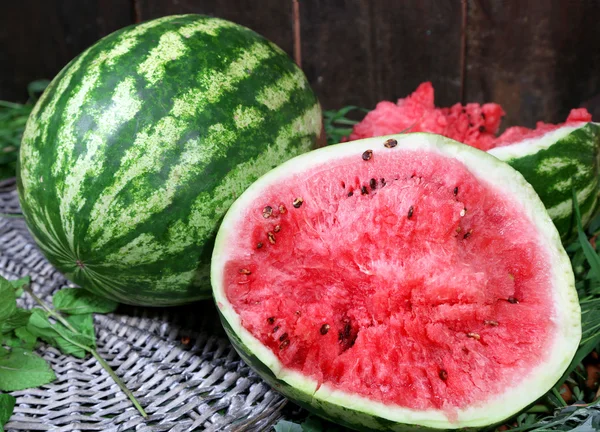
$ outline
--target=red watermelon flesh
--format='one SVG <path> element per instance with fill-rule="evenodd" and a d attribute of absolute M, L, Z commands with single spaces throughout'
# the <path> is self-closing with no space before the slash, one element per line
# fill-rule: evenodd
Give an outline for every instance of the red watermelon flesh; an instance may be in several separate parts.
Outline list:
<path fill-rule="evenodd" d="M 538 122 L 535 129 L 530 129 L 518 126 L 508 128 L 503 134 L 494 141 L 494 147 L 499 147 L 509 145 L 529 139 L 540 137 L 565 125 L 572 125 L 574 126 L 578 124 L 592 121 L 592 115 L 584 108 L 578 108 L 576 109 L 572 109 L 565 123 L 555 125 L 542 122 Z"/>
<path fill-rule="evenodd" d="M 454 410 L 481 402 L 522 380 L 541 360 L 555 333 L 548 253 L 540 245 L 539 234 L 508 195 L 474 177 L 461 162 L 432 153 L 415 150 L 400 150 L 387 158 L 363 154 L 363 160 L 341 159 L 268 187 L 242 218 L 240 226 L 228 228 L 237 234 L 227 250 L 235 251 L 224 266 L 224 292 L 241 320 L 241 324 L 276 355 L 283 365 L 329 386 L 388 404 L 394 404 L 413 409 L 442 409 L 451 417 Z"/>
<path fill-rule="evenodd" d="M 404 132 L 428 132 L 440 134 L 466 144 L 486 151 L 496 147 L 503 146 L 541 136 L 566 124 L 572 125 L 591 121 L 592 117 L 586 109 L 582 108 L 572 110 L 565 123 L 557 125 L 538 122 L 535 130 L 522 127 L 511 127 L 497 138 L 501 120 L 505 113 L 501 106 L 495 103 L 487 103 L 482 105 L 475 103 L 469 103 L 463 106 L 458 103 L 449 108 L 435 108 L 433 86 L 429 81 L 419 85 L 415 92 L 403 99 L 399 99 L 396 103 L 385 101 L 379 102 L 374 110 L 369 112 L 362 121 L 355 125 L 349 139 L 354 140 Z"/>

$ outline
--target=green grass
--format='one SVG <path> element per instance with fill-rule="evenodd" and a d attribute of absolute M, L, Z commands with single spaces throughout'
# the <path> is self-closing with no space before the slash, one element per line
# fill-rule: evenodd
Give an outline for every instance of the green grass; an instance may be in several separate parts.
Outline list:
<path fill-rule="evenodd" d="M 0 100 L 0 180 L 11 177 L 15 175 L 16 164 L 21 140 L 25 125 L 31 111 L 38 97 L 49 83 L 45 80 L 31 82 L 28 87 L 29 99 L 27 103 L 23 104 L 5 101 Z"/>

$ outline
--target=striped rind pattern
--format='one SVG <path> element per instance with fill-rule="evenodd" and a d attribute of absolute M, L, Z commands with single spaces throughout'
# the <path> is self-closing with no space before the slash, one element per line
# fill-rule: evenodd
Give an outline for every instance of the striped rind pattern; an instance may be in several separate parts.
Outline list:
<path fill-rule="evenodd" d="M 125 303 L 159 306 L 185 303 L 210 296 L 209 261 L 218 224 L 231 203 L 256 179 L 285 160 L 313 148 L 322 127 L 320 107 L 305 78 L 285 53 L 251 30 L 227 21 L 198 15 L 183 15 L 166 17 L 122 29 L 102 39 L 71 62 L 55 78 L 34 109 L 26 127 L 22 143 L 18 176 L 20 199 L 29 229 L 47 258 L 78 285 Z"/>
<path fill-rule="evenodd" d="M 502 152 L 503 148 L 493 149 L 490 153 L 509 164 L 521 173 L 537 192 L 561 235 L 563 242 L 571 240 L 576 232 L 576 223 L 574 218 L 572 197 L 575 190 L 582 215 L 582 222 L 584 226 L 592 219 L 599 207 L 599 186 L 600 124 L 589 122 L 578 128 L 565 127 L 567 134 L 557 139 L 548 139 L 544 137 L 523 146 L 521 155 L 516 151 Z M 534 152 L 527 149 L 536 148 Z M 545 141 L 546 145 L 539 145 Z"/>

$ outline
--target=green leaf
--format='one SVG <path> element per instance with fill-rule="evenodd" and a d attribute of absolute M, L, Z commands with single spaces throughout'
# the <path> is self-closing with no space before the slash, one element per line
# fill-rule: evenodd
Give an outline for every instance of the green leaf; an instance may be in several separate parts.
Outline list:
<path fill-rule="evenodd" d="M 46 89 L 50 82 L 49 80 L 37 80 L 29 83 L 28 87 L 27 88 L 28 93 L 31 99 L 36 100 L 39 95 L 40 94 Z"/>
<path fill-rule="evenodd" d="M 10 351 L 4 347 L 21 347 L 22 349 L 22 342 L 18 337 L 13 334 L 5 334 L 0 338 L 0 342 L 3 348 L 7 350 L 0 355 L 7 355 L 11 352 Z"/>
<path fill-rule="evenodd" d="M 87 314 L 83 315 L 75 315 L 66 317 L 66 319 L 77 331 L 86 336 L 92 341 L 92 346 L 95 347 L 95 331 L 93 318 L 93 314 Z"/>
<path fill-rule="evenodd" d="M 79 358 L 84 358 L 88 351 L 94 348 L 94 340 L 87 335 L 75 333 L 68 329 L 60 323 L 51 323 L 45 313 L 40 309 L 34 309 L 31 315 L 27 328 L 30 333 L 51 345 L 59 349 L 66 355 L 72 355 Z"/>
<path fill-rule="evenodd" d="M 89 292 L 79 288 L 63 288 L 54 295 L 52 301 L 56 310 L 72 315 L 80 314 L 99 313 L 107 313 L 112 312 L 117 308 L 118 303 L 95 295 Z"/>
<path fill-rule="evenodd" d="M 21 342 L 21 346 L 28 349 L 33 350 L 37 342 L 37 337 L 30 332 L 25 326 L 20 328 L 16 328 L 14 332 L 16 336 Z"/>
<path fill-rule="evenodd" d="M 573 190 L 573 203 L 575 211 L 575 214 L 578 231 L 578 238 L 581 245 L 586 258 L 596 279 L 600 281 L 600 258 L 591 245 L 583 229 L 582 224 L 580 211 L 575 190 Z"/>
<path fill-rule="evenodd" d="M 45 360 L 31 352 L 17 348 L 13 348 L 10 354 L 0 358 L 0 390 L 7 391 L 13 391 L 36 387 L 46 384 L 56 379 L 55 374 Z"/>
<path fill-rule="evenodd" d="M 4 278 L 0 276 L 0 323 L 1 323 L 8 319 L 12 315 L 14 314 L 17 309 L 15 291 L 11 284 Z"/>
<path fill-rule="evenodd" d="M 301 425 L 303 432 L 320 432 L 324 431 L 331 432 L 342 432 L 343 429 L 334 424 L 313 415 L 309 415 L 305 421 Z"/>
<path fill-rule="evenodd" d="M 275 431 L 278 432 L 303 432 L 303 430 L 302 426 L 296 423 L 284 420 L 280 420 L 274 427 Z"/>
<path fill-rule="evenodd" d="M 22 295 L 23 291 L 23 287 L 29 285 L 31 281 L 31 280 L 30 276 L 26 276 L 19 279 L 9 281 L 15 290 L 15 293 L 16 297 L 20 297 Z"/>
<path fill-rule="evenodd" d="M 16 401 L 16 400 L 12 395 L 6 394 L 0 394 L 0 432 L 3 426 L 7 423 L 12 415 Z"/>
<path fill-rule="evenodd" d="M 16 309 L 14 313 L 4 321 L 0 322 L 0 334 L 7 333 L 12 331 L 17 328 L 26 326 L 28 322 L 31 312 L 27 310 L 20 309 Z"/>

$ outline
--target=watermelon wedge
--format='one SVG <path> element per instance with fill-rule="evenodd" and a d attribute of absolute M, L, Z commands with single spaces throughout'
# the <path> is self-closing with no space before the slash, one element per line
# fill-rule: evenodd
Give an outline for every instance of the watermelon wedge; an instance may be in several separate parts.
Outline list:
<path fill-rule="evenodd" d="M 506 114 L 500 105 L 493 103 L 479 104 L 470 102 L 464 106 L 458 103 L 448 108 L 436 107 L 434 101 L 434 88 L 429 81 L 420 85 L 413 94 L 396 102 L 381 101 L 362 121 L 355 125 L 349 139 L 353 140 L 404 132 L 428 132 L 437 133 L 469 145 L 489 152 L 517 169 L 535 189 L 548 210 L 564 241 L 572 239 L 576 232 L 572 201 L 572 192 L 576 191 L 582 214 L 582 221 L 584 226 L 592 219 L 598 208 L 599 187 L 600 125 L 592 121 L 592 116 L 583 108 L 573 109 L 564 123 L 556 125 L 539 122 L 534 130 L 523 127 L 511 127 L 498 137 L 502 117 Z"/>
<path fill-rule="evenodd" d="M 535 191 L 515 169 L 486 153 L 435 134 L 415 133 L 360 140 L 316 150 L 294 158 L 260 178 L 229 209 L 218 232 L 210 270 L 213 292 L 225 329 L 242 358 L 276 389 L 306 408 L 330 420 L 360 430 L 451 429 L 492 425 L 512 416 L 546 393 L 570 364 L 580 340 L 580 311 L 571 267 L 557 231 Z"/>

